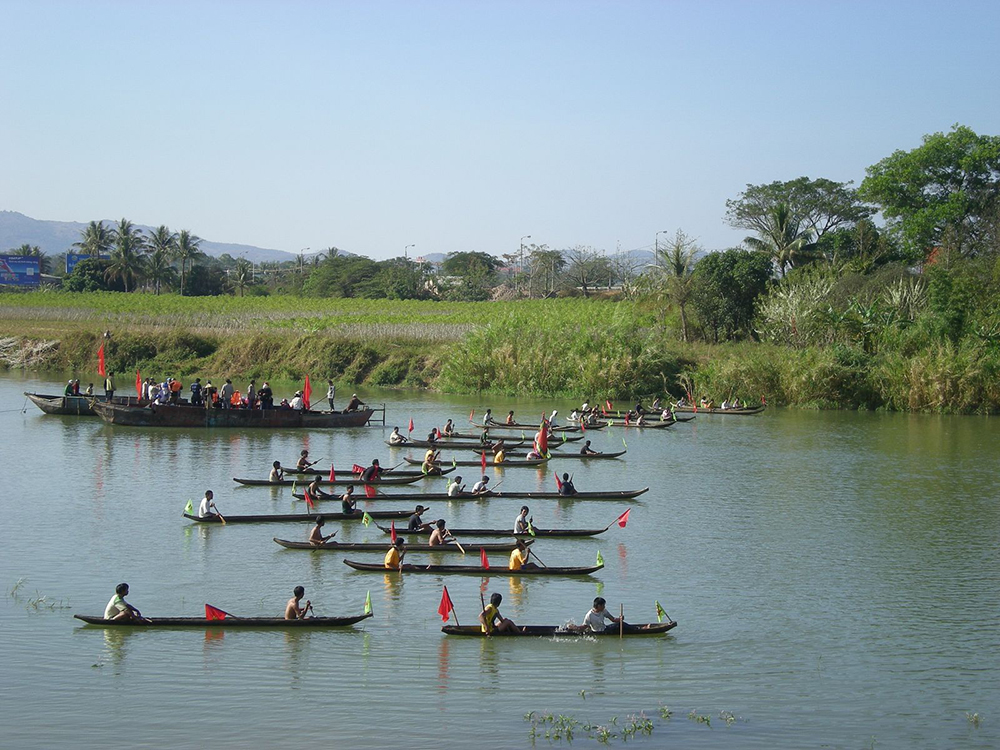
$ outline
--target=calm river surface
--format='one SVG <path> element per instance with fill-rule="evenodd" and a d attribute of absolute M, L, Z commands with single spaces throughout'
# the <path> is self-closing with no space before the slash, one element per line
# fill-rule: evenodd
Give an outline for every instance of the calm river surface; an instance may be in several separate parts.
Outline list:
<path fill-rule="evenodd" d="M 628 446 L 627 461 L 552 464 L 573 470 L 578 489 L 653 488 L 635 502 L 628 527 L 585 540 L 539 540 L 534 549 L 548 565 L 588 565 L 601 551 L 607 567 L 590 578 L 489 579 L 485 590 L 504 594 L 503 613 L 520 623 L 578 622 L 598 593 L 633 622 L 654 620 L 656 599 L 680 625 L 665 638 L 467 640 L 441 635 L 437 607 L 446 582 L 463 625 L 477 618 L 481 580 L 473 577 L 365 574 L 345 567 L 342 554 L 281 550 L 270 537 L 305 539 L 307 527 L 287 524 L 199 528 L 180 517 L 185 504 L 211 487 L 224 514 L 301 511 L 287 489 L 236 487 L 232 476 L 265 477 L 271 460 L 293 463 L 301 447 L 343 470 L 376 457 L 394 465 L 407 453 L 386 448 L 382 428 L 322 433 L 147 430 L 106 426 L 98 419 L 46 416 L 29 403 L 23 415 L 21 391 L 59 392 L 60 383 L 0 375 L 5 474 L 0 542 L 0 655 L 0 748 L 97 747 L 530 747 L 528 712 L 563 714 L 591 724 L 644 711 L 655 723 L 652 735 L 633 740 L 639 747 L 770 748 L 995 748 L 1000 746 L 1000 491 L 1000 419 L 775 410 L 758 417 L 700 417 L 668 431 L 591 433 L 600 451 Z M 354 630 L 318 632 L 109 631 L 81 626 L 72 613 L 100 614 L 119 580 L 131 583 L 130 600 L 148 615 L 201 615 L 206 601 L 238 615 L 280 615 L 294 585 L 302 584 L 321 615 L 359 614 L 370 589 L 375 615 Z M 478 399 L 389 393 L 389 429 L 414 417 L 418 437 L 450 417 L 463 424 Z M 536 525 L 603 527 L 629 506 L 623 503 L 534 501 Z M 460 526 L 510 526 L 521 501 L 500 499 L 476 503 L 436 503 L 432 513 Z M 552 470 L 507 469 L 503 488 L 552 489 Z M 491 400 L 495 413 L 514 408 L 527 422 L 552 404 Z M 384 541 L 384 534 L 346 523 L 337 539 Z M 578 728 L 572 746 L 600 746 Z M 710 726 L 688 718 L 690 712 L 711 717 Z M 441 479 L 415 485 L 440 492 Z M 377 560 L 381 555 L 350 553 L 354 559 Z M 739 718 L 728 726 L 719 712 Z M 984 717 L 977 727 L 966 713 Z"/>

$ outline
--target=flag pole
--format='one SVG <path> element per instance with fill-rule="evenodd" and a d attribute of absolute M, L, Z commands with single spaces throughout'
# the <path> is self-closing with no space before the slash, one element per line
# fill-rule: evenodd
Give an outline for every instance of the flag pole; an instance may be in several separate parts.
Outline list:
<path fill-rule="evenodd" d="M 619 636 L 621 640 L 623 637 L 623 628 L 624 624 L 623 619 L 623 603 L 620 603 L 620 607 L 619 630 Z"/>

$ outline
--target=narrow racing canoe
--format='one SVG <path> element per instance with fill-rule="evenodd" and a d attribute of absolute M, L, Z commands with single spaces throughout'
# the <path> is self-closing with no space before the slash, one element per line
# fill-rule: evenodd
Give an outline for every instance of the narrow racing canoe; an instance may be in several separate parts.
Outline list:
<path fill-rule="evenodd" d="M 227 524 L 238 523 L 284 523 L 288 522 L 313 523 L 317 516 L 321 516 L 327 521 L 361 520 L 366 512 L 359 510 L 351 514 L 318 512 L 291 514 L 273 514 L 239 515 L 223 514 Z M 366 511 L 371 519 L 408 519 L 412 514 L 411 510 L 399 511 Z M 203 518 L 184 512 L 183 517 L 196 522 L 206 524 L 220 524 L 223 522 L 216 516 Z"/>
<path fill-rule="evenodd" d="M 347 543 L 332 541 L 327 542 L 321 545 L 316 545 L 309 542 L 302 542 L 273 538 L 274 542 L 287 549 L 317 551 L 346 551 L 387 552 L 390 546 L 390 542 L 378 543 Z M 510 553 L 515 547 L 517 542 L 501 543 L 468 543 L 462 542 L 462 547 L 468 552 L 473 552 L 477 553 L 484 549 L 488 553 Z M 407 553 L 414 552 L 439 552 L 460 553 L 461 549 L 453 543 L 443 545 L 431 546 L 429 544 L 409 543 L 405 546 Z M 401 529 L 397 529 L 397 534 L 404 536 L 411 533 Z M 525 545 L 533 544 L 533 540 L 528 540 Z"/>
<path fill-rule="evenodd" d="M 484 633 L 479 625 L 469 626 L 461 626 L 449 625 L 442 627 L 442 632 L 451 635 L 482 637 L 555 637 L 559 636 L 568 637 L 619 637 L 619 630 L 617 626 L 611 624 L 603 632 L 589 632 L 583 633 L 567 630 L 562 626 L 545 625 L 541 626 L 532 625 L 520 626 L 518 632 L 493 633 L 488 636 Z M 678 624 L 674 621 L 663 623 L 654 623 L 633 625 L 629 624 L 622 634 L 626 636 L 655 635 L 666 633 Z"/>
<path fill-rule="evenodd" d="M 352 477 L 338 478 L 332 482 L 327 479 L 320 480 L 319 485 L 324 486 L 369 484 L 373 486 L 380 485 L 398 485 L 411 484 L 422 479 L 425 475 L 415 471 L 414 476 L 391 477 L 374 480 L 367 482 Z M 269 480 L 247 479 L 234 477 L 233 481 L 246 486 L 277 486 L 308 485 L 311 480 L 304 479 L 298 480 L 286 479 L 274 481 Z"/>
<path fill-rule="evenodd" d="M 388 569 L 381 563 L 366 563 L 350 560 L 343 560 L 345 564 L 356 570 L 364 572 L 397 573 L 468 574 L 486 577 L 493 576 L 532 576 L 589 575 L 601 569 L 604 565 L 584 567 L 524 567 L 518 570 L 511 570 L 502 565 L 488 568 L 477 565 L 416 565 L 404 563 L 401 569 Z"/>
<path fill-rule="evenodd" d="M 498 464 L 493 462 L 492 457 L 487 455 L 487 466 L 491 466 L 503 468 L 524 467 L 530 468 L 543 465 L 550 459 L 508 459 L 503 462 Z M 439 468 L 446 466 L 450 467 L 457 466 L 481 466 L 481 460 L 462 460 L 441 458 L 436 464 Z M 422 465 L 422 460 L 405 457 L 404 460 L 411 465 Z"/>
<path fill-rule="evenodd" d="M 529 534 L 514 534 L 511 528 L 502 529 L 478 528 L 449 528 L 449 531 L 457 537 L 508 537 L 513 536 L 527 540 L 533 537 Z M 535 537 L 561 538 L 575 538 L 595 536 L 606 532 L 610 526 L 599 529 L 544 529 L 534 528 Z M 412 531 L 402 531 L 397 528 L 397 533 L 404 533 L 408 535 L 427 535 L 431 534 L 431 529 Z M 391 534 L 391 529 L 376 524 L 378 528 L 386 534 Z"/>
<path fill-rule="evenodd" d="M 287 629 L 337 627 L 343 627 L 353 625 L 373 616 L 371 612 L 366 614 L 346 617 L 308 617 L 304 619 L 287 620 L 282 618 L 248 617 L 229 617 L 211 620 L 201 617 L 154 617 L 141 620 L 108 620 L 102 617 L 85 615 L 74 615 L 74 617 L 90 625 L 109 627 L 149 628 L 158 627 L 187 628 L 240 628 L 244 629 L 257 628 Z"/>

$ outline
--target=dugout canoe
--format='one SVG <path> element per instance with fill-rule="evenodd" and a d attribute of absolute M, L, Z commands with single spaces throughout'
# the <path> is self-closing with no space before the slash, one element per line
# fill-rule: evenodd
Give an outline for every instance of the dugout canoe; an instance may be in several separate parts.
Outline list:
<path fill-rule="evenodd" d="M 510 527 L 503 529 L 473 528 L 463 528 L 447 529 L 457 537 L 515 537 L 529 540 L 533 538 L 531 534 L 514 534 Z M 611 525 L 600 529 L 544 529 L 534 528 L 535 537 L 564 538 L 576 538 L 596 536 L 605 532 L 610 529 Z M 404 533 L 408 535 L 429 535 L 433 529 L 423 529 L 415 531 L 401 531 L 397 528 L 397 534 Z M 391 534 L 391 528 L 382 526 L 376 523 L 377 528 L 387 534 Z"/>
<path fill-rule="evenodd" d="M 393 479 L 403 477 L 444 476 L 453 471 L 453 467 L 443 467 L 439 473 L 431 474 L 425 474 L 418 470 L 400 469 L 384 469 L 382 473 Z M 301 471 L 284 469 L 284 474 L 292 474 L 302 477 L 298 482 L 299 484 L 310 483 L 312 477 L 325 477 L 329 475 L 329 471 Z M 345 472 L 335 471 L 336 476 L 350 477 L 353 484 L 362 484 L 361 475 L 353 472 Z"/>
<path fill-rule="evenodd" d="M 118 425 L 150 427 L 178 427 L 191 428 L 200 427 L 223 428 L 300 428 L 315 429 L 357 427 L 365 426 L 374 412 L 370 409 L 354 412 L 309 411 L 277 408 L 273 409 L 220 409 L 186 405 L 121 405 L 98 402 L 93 403 L 93 409 L 105 422 Z"/>
<path fill-rule="evenodd" d="M 386 552 L 391 545 L 388 541 L 384 543 L 345 543 L 333 541 L 318 545 L 307 542 L 290 541 L 273 537 L 274 542 L 287 549 L 318 551 L 353 551 Z M 510 553 L 516 546 L 516 542 L 504 543 L 463 543 L 461 547 L 470 552 L 479 552 L 484 549 L 487 553 Z M 431 546 L 427 544 L 408 544 L 406 546 L 406 552 L 461 552 L 460 548 L 453 543 L 443 545 Z M 397 529 L 397 534 L 402 537 L 410 533 L 404 530 Z M 532 544 L 533 540 L 527 540 L 526 545 Z"/>
<path fill-rule="evenodd" d="M 579 459 L 586 460 L 609 459 L 614 459 L 623 455 L 627 452 L 623 449 L 622 451 L 594 454 L 568 453 L 561 452 L 551 453 L 549 459 Z M 526 456 L 528 452 L 522 451 L 507 452 L 507 456 L 520 457 Z M 446 466 L 451 463 L 446 459 L 442 458 L 441 463 Z M 472 465 L 478 465 L 479 462 L 472 461 Z M 467 465 L 459 461 L 457 465 Z"/>
<path fill-rule="evenodd" d="M 417 493 L 379 494 L 372 498 L 368 498 L 362 493 L 355 493 L 353 498 L 360 502 L 364 502 L 376 500 L 380 502 L 385 501 L 404 501 L 410 503 L 417 501 L 423 502 L 436 500 L 445 501 L 468 500 L 479 500 L 499 496 L 491 491 L 475 494 L 467 492 L 454 496 L 450 496 L 446 493 Z M 340 501 L 342 495 L 329 495 L 316 498 L 314 502 Z M 304 500 L 304 493 L 292 493 L 293 499 Z"/>
<path fill-rule="evenodd" d="M 534 467 L 544 465 L 549 459 L 545 458 L 541 459 L 519 459 L 507 460 L 498 464 L 493 462 L 492 457 L 487 457 L 487 466 L 504 468 L 521 467 Z M 457 466 L 481 466 L 481 460 L 448 460 L 441 458 L 437 464 L 439 467 L 446 466 L 456 467 Z M 411 465 L 422 465 L 424 461 L 405 457 L 404 460 Z"/>
<path fill-rule="evenodd" d="M 451 435 L 441 435 L 438 441 L 448 441 L 465 439 L 469 439 L 477 441 L 477 445 L 481 445 L 480 439 L 481 434 L 465 433 L 454 433 Z M 562 432 L 561 434 L 550 438 L 551 442 L 561 444 L 564 440 L 564 434 L 566 443 L 575 442 L 585 439 L 583 435 L 576 435 L 571 437 Z M 506 445 L 510 437 L 500 434 L 496 434 L 495 427 L 488 430 L 491 434 L 491 443 L 501 439 L 504 439 Z M 519 428 L 507 428 L 518 432 L 524 432 Z M 532 432 L 532 438 L 537 433 L 537 429 Z M 529 440 L 528 436 L 520 439 Z"/>
<path fill-rule="evenodd" d="M 731 415 L 735 416 L 759 414 L 767 408 L 763 405 L 748 408 L 728 409 L 715 408 L 709 409 L 698 407 L 697 408 L 686 406 L 675 406 L 674 411 L 684 413 Z"/>
<path fill-rule="evenodd" d="M 411 439 L 404 443 L 398 444 L 391 443 L 387 440 L 384 441 L 386 445 L 395 448 L 406 448 L 410 447 L 429 448 L 444 448 L 442 447 L 454 448 L 489 449 L 489 445 L 485 445 L 480 442 L 466 442 L 450 441 L 445 444 L 443 439 L 432 442 L 424 440 L 417 440 Z M 528 442 L 527 439 L 511 442 L 504 441 L 507 447 L 518 447 Z"/>
<path fill-rule="evenodd" d="M 369 484 L 373 486 L 386 485 L 399 485 L 412 484 L 426 476 L 415 471 L 413 476 L 404 476 L 393 478 L 382 478 L 366 482 L 352 477 L 343 479 L 339 478 L 332 482 L 327 479 L 320 480 L 320 486 L 348 485 Z M 281 480 L 263 480 L 238 478 L 234 477 L 233 481 L 246 486 L 278 486 L 307 485 L 312 482 L 306 479 L 298 480 L 285 479 Z"/>
<path fill-rule="evenodd" d="M 442 632 L 449 635 L 484 637 L 553 637 L 561 636 L 568 637 L 619 637 L 619 628 L 612 624 L 605 631 L 581 633 L 567 630 L 562 626 L 538 626 L 534 625 L 520 626 L 518 632 L 493 633 L 488 636 L 481 629 L 480 625 L 466 626 L 447 625 L 442 627 Z M 677 626 L 675 620 L 666 623 L 632 624 L 621 634 L 625 636 L 646 636 L 663 634 Z"/>
<path fill-rule="evenodd" d="M 86 396 L 82 395 L 66 396 L 52 395 L 24 392 L 25 396 L 42 411 L 47 414 L 86 416 L 98 416 L 92 407 L 93 402 L 98 401 L 105 402 L 105 398 L 101 396 Z M 117 396 L 112 399 L 112 404 L 125 405 L 146 405 L 148 401 L 141 401 L 135 397 L 121 397 Z"/>
<path fill-rule="evenodd" d="M 304 619 L 287 620 L 283 618 L 243 617 L 227 617 L 223 619 L 210 620 L 199 617 L 155 617 L 144 620 L 108 620 L 102 617 L 83 615 L 74 615 L 74 617 L 90 625 L 106 627 L 127 627 L 140 628 L 161 627 L 184 628 L 266 628 L 287 629 L 337 627 L 351 626 L 374 615 L 371 613 L 346 617 L 308 617 Z"/>
<path fill-rule="evenodd" d="M 664 429 L 672 427 L 675 423 L 674 420 L 662 421 L 658 420 L 649 420 L 644 424 L 638 424 L 633 420 L 627 423 L 623 420 L 610 420 L 604 423 L 607 426 L 622 427 L 644 429 Z"/>
<path fill-rule="evenodd" d="M 238 523 L 284 523 L 288 522 L 307 523 L 314 523 L 317 516 L 322 516 L 325 521 L 332 521 L 361 520 L 366 512 L 359 510 L 352 514 L 319 512 L 287 514 L 234 515 L 227 513 L 223 516 L 227 524 Z M 407 519 L 413 514 L 413 510 L 389 511 L 366 511 L 371 519 Z M 183 512 L 184 517 L 195 522 L 205 524 L 221 524 L 222 522 L 218 516 L 214 516 L 203 518 Z"/>
<path fill-rule="evenodd" d="M 356 492 L 355 496 L 358 501 L 372 500 L 385 501 L 404 501 L 408 502 L 434 500 L 450 501 L 454 500 L 503 499 L 535 499 L 574 500 L 619 500 L 635 498 L 649 491 L 649 487 L 636 490 L 614 491 L 595 491 L 579 492 L 575 495 L 567 496 L 554 492 L 530 491 L 489 491 L 475 495 L 468 492 L 458 496 L 450 497 L 445 493 L 389 493 L 379 494 L 372 499 Z M 340 500 L 339 496 L 333 495 L 319 499 L 319 501 Z M 295 499 L 305 499 L 301 493 L 293 493 Z"/>
<path fill-rule="evenodd" d="M 502 565 L 487 568 L 479 565 L 416 565 L 404 563 L 400 569 L 390 569 L 385 567 L 383 563 L 364 563 L 357 561 L 344 559 L 343 563 L 358 571 L 388 573 L 399 572 L 408 573 L 453 574 L 462 574 L 477 575 L 485 577 L 506 575 L 507 576 L 524 576 L 589 575 L 603 568 L 603 565 L 582 567 L 530 567 L 517 570 L 511 570 Z"/>
<path fill-rule="evenodd" d="M 540 429 L 541 421 L 532 424 L 522 423 L 516 423 L 510 424 L 497 422 L 483 425 L 473 422 L 473 424 L 488 430 L 506 429 L 517 430 L 531 430 L 536 432 Z M 553 426 L 550 428 L 552 432 L 577 432 L 580 428 L 574 425 L 566 425 L 564 426 Z"/>

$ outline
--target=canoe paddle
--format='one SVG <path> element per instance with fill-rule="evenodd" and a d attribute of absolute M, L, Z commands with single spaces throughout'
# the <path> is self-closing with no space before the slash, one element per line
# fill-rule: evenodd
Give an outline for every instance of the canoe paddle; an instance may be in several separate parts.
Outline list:
<path fill-rule="evenodd" d="M 530 547 L 527 548 L 529 555 L 530 556 L 534 556 L 534 557 L 542 566 L 543 567 L 549 567 L 543 563 L 533 551 Z"/>
<path fill-rule="evenodd" d="M 222 524 L 226 526 L 227 522 L 223 515 L 219 512 L 217 506 L 216 508 L 216 513 L 219 517 Z"/>

